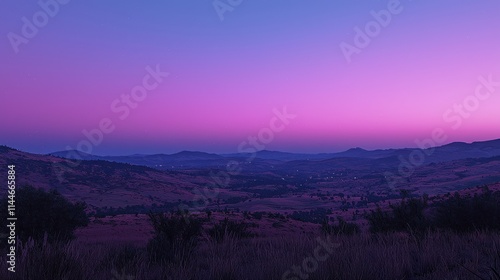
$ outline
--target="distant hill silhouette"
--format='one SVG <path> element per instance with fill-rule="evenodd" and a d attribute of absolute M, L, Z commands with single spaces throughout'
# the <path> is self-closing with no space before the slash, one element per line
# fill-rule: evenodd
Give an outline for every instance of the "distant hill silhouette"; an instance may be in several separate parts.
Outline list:
<path fill-rule="evenodd" d="M 436 148 L 421 166 L 415 167 L 410 176 L 402 176 L 398 170 L 401 164 L 401 157 L 406 158 L 414 149 L 396 149 L 368 151 L 357 147 L 341 153 L 331 154 L 308 155 L 268 151 L 260 151 L 254 160 L 248 162 L 245 154 L 221 155 L 198 152 L 185 151 L 169 155 L 96 156 L 74 151 L 42 155 L 27 153 L 0 145 L 0 170 L 10 164 L 15 164 L 19 185 L 29 184 L 46 189 L 55 188 L 70 199 L 84 199 L 93 210 L 102 207 L 148 206 L 166 204 L 173 206 L 179 203 L 188 204 L 200 199 L 200 192 L 206 193 L 207 186 L 224 194 L 210 200 L 211 207 L 218 207 L 218 198 L 224 204 L 236 207 L 255 207 L 253 203 L 262 203 L 263 207 L 289 209 L 299 206 L 294 199 L 305 194 L 314 200 L 313 207 L 330 205 L 329 200 L 315 200 L 318 193 L 330 192 L 361 193 L 374 199 L 374 193 L 398 193 L 398 190 L 388 190 L 388 172 L 400 178 L 398 187 L 431 194 L 442 193 L 500 181 L 500 140 L 470 143 L 453 143 Z M 225 171 L 229 161 L 237 161 L 242 171 L 230 175 Z M 216 180 L 212 176 L 226 172 Z M 64 156 L 83 159 L 79 160 L 63 158 Z M 226 181 L 223 185 L 214 185 Z"/>
<path fill-rule="evenodd" d="M 184 169 L 204 167 L 218 167 L 225 166 L 229 160 L 234 160 L 243 161 L 254 156 L 249 153 L 217 154 L 194 151 L 183 151 L 178 153 L 172 154 L 136 155 L 124 156 L 96 156 L 73 150 L 74 151 L 63 151 L 51 153 L 50 155 L 66 158 L 85 160 L 102 160 L 148 166 L 157 168 L 162 167 L 173 169 Z M 398 158 L 400 156 L 407 157 L 416 148 L 366 150 L 358 147 L 343 152 L 335 153 L 306 154 L 264 150 L 256 152 L 254 160 L 261 163 L 271 160 L 277 161 L 274 164 L 284 161 L 311 160 L 322 160 L 339 158 L 390 159 Z M 425 158 L 425 164 L 472 158 L 483 158 L 487 157 L 500 156 L 500 139 L 496 140 L 468 143 L 456 142 L 433 148 L 433 153 Z"/>

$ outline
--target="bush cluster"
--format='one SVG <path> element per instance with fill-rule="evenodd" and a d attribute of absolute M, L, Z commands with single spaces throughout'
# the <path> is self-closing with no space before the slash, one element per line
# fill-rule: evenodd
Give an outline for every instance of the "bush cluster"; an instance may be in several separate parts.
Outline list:
<path fill-rule="evenodd" d="M 71 203 L 56 190 L 46 191 L 42 189 L 38 189 L 31 186 L 26 186 L 16 189 L 15 198 L 15 217 L 17 217 L 16 226 L 16 236 L 24 242 L 31 238 L 36 241 L 41 240 L 47 237 L 47 241 L 51 242 L 55 240 L 66 241 L 74 238 L 74 230 L 79 227 L 83 227 L 88 225 L 89 220 L 85 212 L 86 204 L 82 202 Z M 5 221 L 8 214 L 7 210 L 8 198 L 6 197 L 0 200 L 0 209 L 4 209 L 0 214 L 0 219 Z M 1 227 L 2 233 L 7 234 L 8 227 Z"/>
<path fill-rule="evenodd" d="M 199 239 L 203 232 L 207 233 L 209 237 L 219 243 L 229 236 L 239 239 L 254 236 L 248 229 L 253 225 L 248 223 L 232 221 L 227 218 L 214 224 L 204 232 L 202 218 L 195 217 L 186 212 L 177 211 L 169 214 L 161 213 L 150 213 L 149 218 L 154 230 L 154 237 L 148 242 L 147 249 L 149 257 L 153 262 L 182 262 L 187 260 L 195 250 Z"/>
<path fill-rule="evenodd" d="M 397 205 L 391 205 L 389 211 L 384 211 L 378 207 L 366 216 L 372 232 L 408 231 L 417 232 L 440 229 L 449 230 L 456 232 L 470 232 L 478 230 L 500 230 L 500 192 L 493 192 L 486 188 L 482 193 L 471 196 L 465 196 L 461 195 L 457 192 L 452 196 L 442 201 L 429 205 L 427 195 L 420 198 L 403 199 L 401 203 Z"/>
<path fill-rule="evenodd" d="M 338 223 L 334 224 L 329 224 L 328 220 L 324 219 L 326 220 L 321 224 L 321 232 L 328 235 L 332 234 L 339 235 L 343 234 L 347 235 L 351 235 L 356 234 L 360 232 L 360 228 L 357 224 L 353 223 L 346 222 L 341 216 L 337 217 Z"/>

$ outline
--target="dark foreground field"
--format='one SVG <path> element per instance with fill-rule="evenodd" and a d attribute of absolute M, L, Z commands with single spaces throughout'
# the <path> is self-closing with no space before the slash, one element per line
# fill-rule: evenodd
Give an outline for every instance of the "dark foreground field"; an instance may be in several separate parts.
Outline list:
<path fill-rule="evenodd" d="M 362 216 L 369 226 L 364 230 L 355 223 L 340 216 L 335 219 L 325 219 L 319 224 L 297 221 L 291 216 L 269 213 L 235 213 L 226 211 L 191 214 L 182 211 L 141 215 L 115 216 L 124 219 L 120 224 L 110 223 L 107 218 L 92 217 L 93 227 L 87 228 L 89 220 L 81 203 L 70 203 L 55 191 L 49 192 L 27 186 L 19 189 L 19 212 L 15 273 L 9 272 L 8 251 L 4 245 L 0 252 L 0 279 L 21 279 L 26 280 L 65 279 L 69 280 L 92 279 L 134 280 L 173 279 L 187 280 L 316 279 L 500 279 L 500 191 L 492 191 L 487 186 L 464 195 L 457 193 L 439 201 L 425 196 L 419 198 L 403 198 L 397 203 L 385 208 L 378 207 Z M 135 232 L 138 236 L 130 236 L 133 231 L 125 231 L 130 239 L 119 239 L 117 232 L 123 231 L 125 226 L 149 229 L 150 234 Z M 106 235 L 105 239 L 84 239 L 92 232 Z M 109 227 L 119 229 L 110 232 Z M 0 207 L 6 208 L 4 200 Z"/>
<path fill-rule="evenodd" d="M 329 239 L 331 246 L 324 247 L 328 239 L 324 236 L 299 235 L 292 238 L 260 238 L 246 239 L 226 238 L 220 243 L 208 239 L 193 250 L 180 257 L 178 261 L 157 263 L 149 261 L 146 248 L 101 244 L 88 245 L 74 242 L 59 245 L 24 243 L 19 253 L 15 274 L 7 271 L 6 258 L 6 250 L 2 251 L 0 270 L 0 279 L 66 279 L 70 280 L 87 279 L 115 279 L 119 280 L 140 279 L 264 279 L 456 279 L 499 279 L 497 273 L 500 269 L 500 233 L 477 232 L 460 235 L 446 232 L 437 232 L 420 237 L 400 233 L 386 234 L 360 234 L 352 236 L 333 236 Z"/>

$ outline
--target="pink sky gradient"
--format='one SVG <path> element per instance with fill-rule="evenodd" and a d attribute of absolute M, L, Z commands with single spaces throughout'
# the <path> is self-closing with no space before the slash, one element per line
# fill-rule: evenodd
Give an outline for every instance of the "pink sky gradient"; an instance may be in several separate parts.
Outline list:
<path fill-rule="evenodd" d="M 304 152 L 333 152 L 355 147 L 369 148 L 412 147 L 416 139 L 428 138 L 435 127 L 443 128 L 451 141 L 475 141 L 500 138 L 500 86 L 456 131 L 442 118 L 443 113 L 473 93 L 478 83 L 478 77 L 491 75 L 500 82 L 500 37 L 498 33 L 500 2 L 483 0 L 464 4 L 445 0 L 438 3 L 400 1 L 403 9 L 360 54 L 353 55 L 351 63 L 347 63 L 338 44 L 342 42 L 353 43 L 355 25 L 362 27 L 372 19 L 369 11 L 384 9 L 389 1 L 345 3 L 322 1 L 313 4 L 300 1 L 253 1 L 240 5 L 221 22 L 210 3 L 172 3 L 165 1 L 146 4 L 133 1 L 106 1 L 70 2 L 16 54 L 7 39 L 8 32 L 20 33 L 23 16 L 31 17 L 39 8 L 36 3 L 20 4 L 11 1 L 0 4 L 0 11 L 10 11 L 2 22 L 0 85 L 0 143 L 32 152 L 46 153 L 74 146 L 83 138 L 81 130 L 96 128 L 103 117 L 112 119 L 117 128 L 93 151 L 98 154 L 167 153 L 183 150 L 201 150 L 209 152 L 236 152 L 239 143 L 268 125 L 274 109 L 286 107 L 297 116 L 265 149 Z M 170 74 L 123 122 L 111 109 L 111 102 L 141 83 L 148 65 L 157 65 Z"/>

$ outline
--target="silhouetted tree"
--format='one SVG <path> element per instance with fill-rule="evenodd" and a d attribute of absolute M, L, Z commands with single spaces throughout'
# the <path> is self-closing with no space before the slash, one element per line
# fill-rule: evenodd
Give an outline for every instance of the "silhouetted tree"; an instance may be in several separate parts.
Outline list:
<path fill-rule="evenodd" d="M 147 250 L 151 260 L 154 261 L 182 261 L 192 253 L 197 244 L 198 239 L 202 229 L 201 220 L 192 217 L 186 212 L 178 211 L 170 214 L 158 213 L 152 213 L 148 214 L 149 218 L 154 230 L 154 237 L 147 243 Z"/>
<path fill-rule="evenodd" d="M 411 199 L 403 199 L 400 204 L 394 205 L 390 205 L 391 211 L 383 211 L 379 206 L 375 210 L 371 210 L 371 213 L 366 216 L 370 225 L 370 231 L 375 232 L 402 231 L 408 230 L 422 232 L 429 228 L 431 224 L 430 220 L 423 214 L 427 206 L 426 199 L 413 198 Z"/>
<path fill-rule="evenodd" d="M 47 192 L 42 189 L 38 189 L 31 186 L 26 186 L 16 189 L 15 200 L 16 231 L 17 237 L 24 241 L 31 237 L 35 240 L 41 240 L 46 233 L 49 242 L 56 240 L 60 240 L 65 241 L 74 238 L 74 230 L 79 227 L 83 227 L 88 225 L 89 220 L 85 212 L 86 204 L 82 202 L 72 203 L 55 190 Z M 0 220 L 5 221 L 8 215 L 7 210 L 8 198 L 6 197 L 0 201 Z M 3 226 L 0 231 L 6 232 L 7 228 Z"/>
<path fill-rule="evenodd" d="M 461 196 L 460 194 L 456 193 L 448 199 L 439 203 L 436 210 L 435 223 L 437 227 L 450 229 L 459 232 L 464 232 L 484 229 L 493 230 L 500 230 L 500 192 L 493 193 L 488 188 L 483 194 L 476 194 L 472 197 L 468 196 Z"/>

